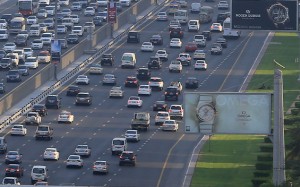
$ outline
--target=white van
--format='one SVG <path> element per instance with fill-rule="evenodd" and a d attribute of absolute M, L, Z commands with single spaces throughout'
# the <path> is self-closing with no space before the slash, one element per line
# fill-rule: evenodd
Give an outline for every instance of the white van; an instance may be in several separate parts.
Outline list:
<path fill-rule="evenodd" d="M 36 165 L 32 167 L 31 174 L 31 183 L 34 184 L 36 183 L 34 182 L 41 181 L 47 181 L 48 177 L 48 168 L 47 170 L 46 166 L 38 165 Z"/>
<path fill-rule="evenodd" d="M 135 53 L 125 53 L 122 55 L 121 62 L 121 68 L 135 68 L 136 64 L 136 57 Z"/>
<path fill-rule="evenodd" d="M 201 8 L 201 3 L 192 3 L 191 6 L 190 12 L 193 13 L 199 13 Z"/>
<path fill-rule="evenodd" d="M 200 25 L 199 20 L 189 20 L 188 25 L 188 31 L 194 31 L 198 32 L 200 29 Z"/>
<path fill-rule="evenodd" d="M 122 152 L 127 150 L 127 142 L 126 138 L 114 138 L 112 141 L 112 148 L 111 146 L 112 155 L 119 154 L 117 153 L 122 153 Z"/>

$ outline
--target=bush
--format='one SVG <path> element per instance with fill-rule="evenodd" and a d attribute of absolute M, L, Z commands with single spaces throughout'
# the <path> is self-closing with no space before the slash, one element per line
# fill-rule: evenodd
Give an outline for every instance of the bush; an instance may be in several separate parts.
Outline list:
<path fill-rule="evenodd" d="M 295 103 L 295 107 L 299 109 L 300 107 L 300 101 L 296 101 Z"/>
<path fill-rule="evenodd" d="M 273 152 L 273 145 L 271 144 L 265 144 L 260 146 L 260 150 L 261 152 L 265 152 L 269 153 Z"/>
<path fill-rule="evenodd" d="M 295 109 L 291 109 L 291 114 L 294 115 L 298 115 L 299 113 L 299 109 L 297 108 L 293 108 Z"/>
<path fill-rule="evenodd" d="M 264 138 L 264 143 L 272 143 L 271 139 L 267 136 L 265 137 Z"/>
<path fill-rule="evenodd" d="M 272 162 L 257 162 L 255 165 L 256 170 L 271 170 L 273 166 Z"/>
<path fill-rule="evenodd" d="M 260 187 L 260 185 L 267 182 L 269 180 L 265 178 L 255 178 L 251 180 L 253 185 L 253 187 Z"/>
<path fill-rule="evenodd" d="M 255 172 L 253 173 L 255 178 L 268 177 L 270 176 L 271 172 L 272 171 L 259 170 L 255 170 L 257 171 L 253 171 Z"/>
<path fill-rule="evenodd" d="M 284 116 L 285 120 L 284 118 L 284 124 L 287 125 L 292 125 L 298 122 L 299 124 L 300 122 L 300 116 L 290 115 Z"/>
<path fill-rule="evenodd" d="M 257 161 L 273 161 L 273 155 L 271 154 L 261 154 L 263 155 L 258 155 L 257 157 Z"/>

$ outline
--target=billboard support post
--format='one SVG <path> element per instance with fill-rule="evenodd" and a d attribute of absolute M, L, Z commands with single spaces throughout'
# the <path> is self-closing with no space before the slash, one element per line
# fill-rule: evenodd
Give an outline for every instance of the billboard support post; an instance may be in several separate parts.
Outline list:
<path fill-rule="evenodd" d="M 274 72 L 274 120 L 273 141 L 273 185 L 275 186 L 279 186 L 283 185 L 286 180 L 285 171 L 285 153 L 284 132 L 284 125 L 283 104 L 283 86 L 282 71 L 278 69 L 275 69 Z"/>

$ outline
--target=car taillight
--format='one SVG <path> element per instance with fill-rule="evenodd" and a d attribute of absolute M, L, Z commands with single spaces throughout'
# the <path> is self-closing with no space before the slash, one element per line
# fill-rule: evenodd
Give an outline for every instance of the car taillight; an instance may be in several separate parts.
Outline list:
<path fill-rule="evenodd" d="M 169 112 L 170 113 L 173 111 L 170 109 Z"/>
<path fill-rule="evenodd" d="M 4 170 L 9 171 L 9 169 L 7 168 Z"/>

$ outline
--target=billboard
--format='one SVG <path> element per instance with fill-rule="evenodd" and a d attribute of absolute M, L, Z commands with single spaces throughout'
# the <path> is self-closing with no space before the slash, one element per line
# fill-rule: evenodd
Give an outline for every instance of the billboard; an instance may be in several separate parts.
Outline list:
<path fill-rule="evenodd" d="M 61 44 L 60 40 L 54 39 L 56 40 L 52 40 L 51 43 L 51 57 L 52 63 L 58 63 L 60 62 L 61 54 Z"/>
<path fill-rule="evenodd" d="M 232 29 L 258 30 L 267 30 L 290 31 L 298 31 L 298 17 L 297 12 L 298 6 L 298 2 L 294 0 L 288 1 L 261 0 L 232 0 L 232 5 L 231 9 L 232 11 L 231 15 L 232 21 L 232 26 L 231 24 Z"/>
<path fill-rule="evenodd" d="M 230 92 L 222 93 L 198 92 L 186 92 L 184 95 L 184 102 L 185 118 L 184 116 L 185 131 L 189 133 L 218 134 L 270 134 L 271 130 L 271 93 L 228 93 Z"/>
<path fill-rule="evenodd" d="M 107 7 L 108 11 L 108 22 L 111 23 L 116 23 L 117 12 L 116 3 L 111 1 L 108 3 L 108 9 Z"/>

